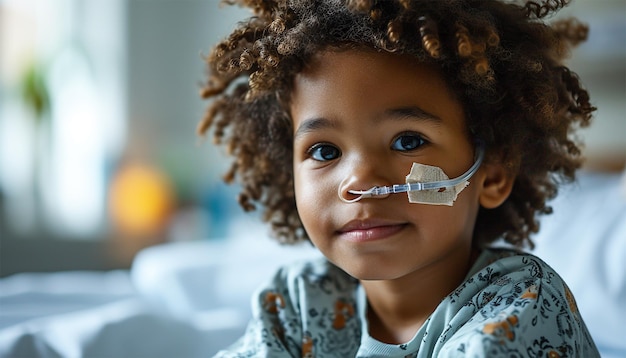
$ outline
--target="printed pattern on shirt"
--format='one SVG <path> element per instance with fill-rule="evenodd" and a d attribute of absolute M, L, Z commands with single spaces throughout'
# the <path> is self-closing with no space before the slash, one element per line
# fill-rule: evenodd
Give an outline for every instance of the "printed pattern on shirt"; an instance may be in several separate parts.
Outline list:
<path fill-rule="evenodd" d="M 519 357 L 599 357 L 598 352 L 577 309 L 573 295 L 558 275 L 544 262 L 532 255 L 501 249 L 487 249 L 481 255 L 483 267 L 475 267 L 472 274 L 456 289 L 444 299 L 427 320 L 412 341 L 399 345 L 386 344 L 367 337 L 362 337 L 364 307 L 359 307 L 359 282 L 325 260 L 310 262 L 281 269 L 267 287 L 259 291 L 254 309 L 254 317 L 243 338 L 227 350 L 218 353 L 217 357 L 383 357 L 473 357 L 496 356 Z"/>

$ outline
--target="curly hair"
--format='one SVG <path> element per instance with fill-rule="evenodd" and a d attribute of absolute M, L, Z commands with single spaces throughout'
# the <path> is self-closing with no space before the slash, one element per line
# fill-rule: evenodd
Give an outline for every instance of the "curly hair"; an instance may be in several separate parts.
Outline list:
<path fill-rule="evenodd" d="M 215 142 L 225 146 L 234 159 L 224 178 L 226 182 L 239 181 L 242 185 L 239 202 L 246 211 L 255 209 L 258 204 L 264 207 L 263 219 L 271 224 L 274 236 L 282 243 L 293 243 L 308 239 L 297 213 L 293 184 L 293 130 L 288 107 L 294 76 L 299 73 L 315 53 L 328 48 L 365 48 L 412 56 L 421 61 L 437 64 L 442 70 L 445 81 L 463 104 L 468 130 L 486 144 L 486 161 L 502 163 L 515 178 L 511 195 L 496 209 L 480 209 L 474 231 L 474 243 L 484 245 L 500 238 L 515 246 L 533 245 L 529 235 L 538 231 L 538 215 L 552 212 L 546 201 L 556 196 L 558 184 L 573 180 L 582 160 L 580 144 L 573 131 L 589 124 L 594 108 L 578 77 L 562 63 L 571 48 L 587 38 L 588 27 L 572 18 L 548 23 L 543 20 L 568 4 L 567 0 L 528 1 L 523 4 L 509 1 L 481 0 L 231 0 L 225 2 L 252 8 L 253 16 L 238 25 L 230 35 L 214 47 L 207 58 L 208 78 L 201 91 L 201 97 L 212 100 L 197 130 L 202 135 L 212 129 Z"/>

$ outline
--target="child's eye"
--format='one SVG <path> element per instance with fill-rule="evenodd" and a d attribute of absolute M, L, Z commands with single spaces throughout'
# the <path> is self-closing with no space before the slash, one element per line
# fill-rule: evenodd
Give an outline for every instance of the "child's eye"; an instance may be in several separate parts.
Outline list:
<path fill-rule="evenodd" d="M 395 138 L 391 146 L 392 150 L 403 151 L 409 151 L 414 150 L 427 143 L 426 140 L 419 135 L 414 133 L 404 133 Z"/>
<path fill-rule="evenodd" d="M 340 150 L 334 146 L 327 144 L 316 144 L 307 151 L 308 155 L 313 159 L 319 161 L 328 161 L 333 160 L 338 158 L 341 154 Z"/>

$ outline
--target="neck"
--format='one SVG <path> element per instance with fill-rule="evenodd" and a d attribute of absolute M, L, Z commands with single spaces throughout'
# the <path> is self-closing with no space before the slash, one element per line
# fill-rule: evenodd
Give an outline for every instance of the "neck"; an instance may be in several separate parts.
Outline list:
<path fill-rule="evenodd" d="M 443 299 L 461 284 L 478 253 L 468 249 L 467 252 L 455 254 L 452 260 L 448 259 L 433 263 L 417 270 L 405 276 L 391 280 L 381 280 L 361 281 L 368 299 L 368 307 L 367 316 L 369 324 L 370 335 L 383 343 L 398 344 L 409 342 Z"/>

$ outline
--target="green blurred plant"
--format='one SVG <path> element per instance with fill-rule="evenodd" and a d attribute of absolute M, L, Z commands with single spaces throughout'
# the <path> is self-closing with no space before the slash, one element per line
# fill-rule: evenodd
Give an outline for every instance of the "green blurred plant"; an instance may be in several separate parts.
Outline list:
<path fill-rule="evenodd" d="M 50 97 L 43 69 L 40 65 L 33 63 L 27 67 L 20 81 L 21 93 L 22 99 L 27 106 L 33 111 L 35 119 L 38 125 L 45 120 L 46 116 L 50 109 Z"/>

